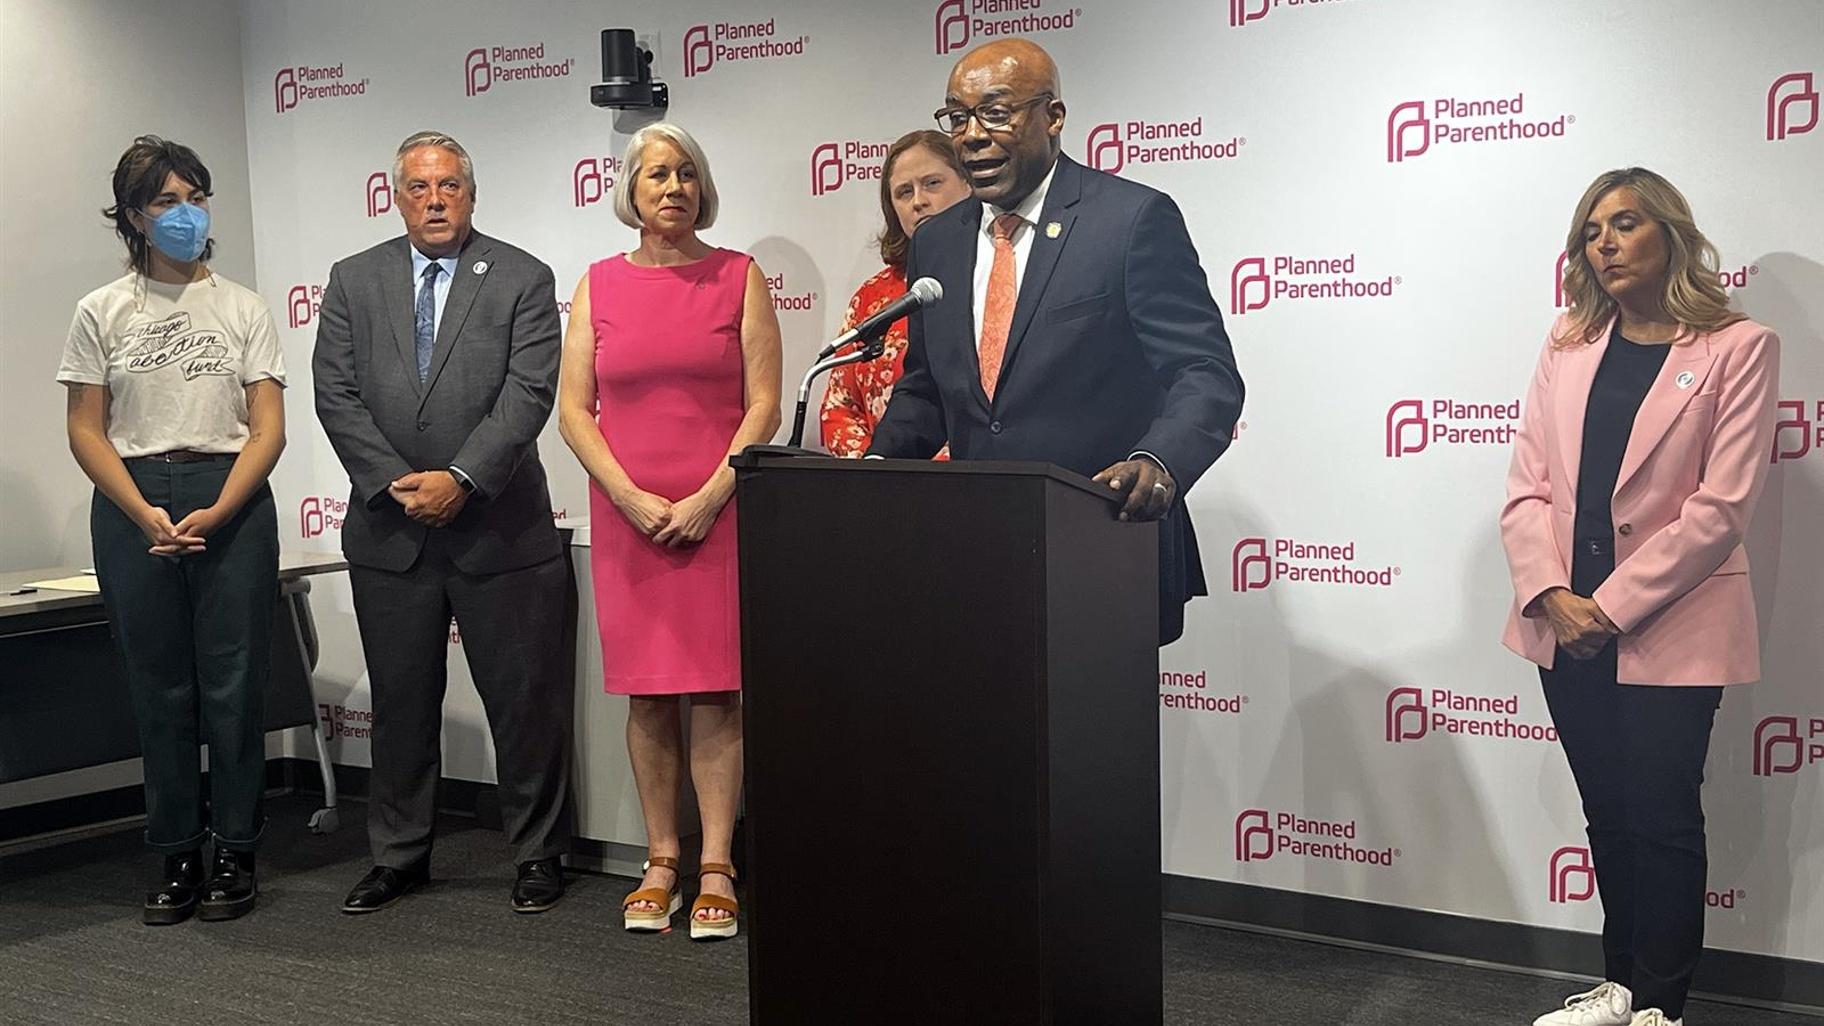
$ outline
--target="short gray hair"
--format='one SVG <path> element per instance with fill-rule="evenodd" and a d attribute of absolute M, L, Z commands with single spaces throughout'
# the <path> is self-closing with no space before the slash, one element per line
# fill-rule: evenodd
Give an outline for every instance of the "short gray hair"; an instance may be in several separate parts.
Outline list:
<path fill-rule="evenodd" d="M 405 157 L 413 150 L 425 147 L 434 147 L 444 149 L 454 154 L 458 159 L 464 181 L 472 198 L 477 193 L 472 161 L 466 149 L 455 139 L 447 134 L 435 131 L 420 131 L 408 136 L 397 149 L 391 171 L 392 184 L 395 190 L 403 189 L 402 176 Z"/>
<path fill-rule="evenodd" d="M 689 133 L 676 124 L 662 121 L 642 127 L 630 138 L 622 160 L 623 173 L 616 179 L 612 196 L 614 213 L 622 222 L 632 228 L 639 229 L 643 224 L 633 201 L 633 183 L 642 170 L 641 160 L 644 148 L 655 139 L 662 139 L 675 145 L 696 168 L 700 194 L 699 209 L 694 228 L 705 229 L 712 227 L 717 217 L 719 206 L 718 193 L 705 155 L 699 145 Z"/>

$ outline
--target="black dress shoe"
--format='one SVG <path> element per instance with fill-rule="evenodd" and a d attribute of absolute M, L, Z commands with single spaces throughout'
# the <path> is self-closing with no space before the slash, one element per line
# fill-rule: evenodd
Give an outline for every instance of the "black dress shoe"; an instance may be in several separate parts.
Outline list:
<path fill-rule="evenodd" d="M 363 914 L 377 911 L 391 906 L 413 889 L 428 882 L 428 870 L 423 868 L 402 870 L 384 866 L 374 866 L 347 896 L 341 910 L 347 914 Z"/>
<path fill-rule="evenodd" d="M 143 913 L 143 922 L 148 925 L 170 925 L 183 922 L 191 916 L 197 904 L 198 892 L 204 881 L 204 865 L 200 849 L 165 856 L 158 879 L 147 893 Z"/>
<path fill-rule="evenodd" d="M 520 913 L 539 913 L 554 907 L 563 896 L 564 886 L 560 858 L 553 857 L 521 863 L 518 868 L 518 877 L 512 892 L 511 903 L 514 911 Z"/>
<path fill-rule="evenodd" d="M 230 851 L 217 848 L 212 873 L 204 888 L 198 911 L 199 918 L 205 921 L 221 921 L 237 918 L 253 910 L 257 897 L 254 853 Z"/>

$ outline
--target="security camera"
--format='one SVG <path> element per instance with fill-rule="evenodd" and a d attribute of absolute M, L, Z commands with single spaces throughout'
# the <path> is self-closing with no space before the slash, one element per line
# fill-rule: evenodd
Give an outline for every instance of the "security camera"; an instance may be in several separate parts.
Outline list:
<path fill-rule="evenodd" d="M 601 35 L 603 81 L 590 87 L 590 101 L 597 107 L 621 109 L 654 109 L 664 112 L 669 102 L 668 86 L 652 80 L 651 69 L 654 53 L 639 46 L 632 29 L 603 29 Z"/>

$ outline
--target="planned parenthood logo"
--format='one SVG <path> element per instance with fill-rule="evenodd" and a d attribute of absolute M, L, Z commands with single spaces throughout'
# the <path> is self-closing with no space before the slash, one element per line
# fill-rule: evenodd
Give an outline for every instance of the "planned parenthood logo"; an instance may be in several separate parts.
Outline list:
<path fill-rule="evenodd" d="M 300 64 L 279 69 L 274 76 L 273 88 L 276 114 L 282 115 L 308 103 L 332 99 L 365 96 L 369 82 L 369 78 L 350 79 L 341 61 L 334 65 L 318 66 Z"/>
<path fill-rule="evenodd" d="M 1086 138 L 1085 149 L 1088 165 L 1094 169 L 1115 174 L 1132 165 L 1216 162 L 1236 158 L 1248 140 L 1237 135 L 1221 138 L 1206 138 L 1203 116 L 1184 121 L 1153 121 L 1133 120 L 1100 124 L 1091 129 Z"/>
<path fill-rule="evenodd" d="M 1587 847 L 1565 846 L 1553 851 L 1549 863 L 1548 899 L 1551 903 L 1558 904 L 1587 901 L 1596 894 L 1596 882 L 1591 852 Z"/>
<path fill-rule="evenodd" d="M 1412 398 L 1396 401 L 1388 409 L 1385 420 L 1385 457 L 1402 458 L 1424 452 L 1434 447 L 1507 446 L 1512 444 L 1521 418 L 1521 400 L 1517 398 L 1505 403 L 1476 403 L 1447 398 L 1423 399 Z"/>
<path fill-rule="evenodd" d="M 1757 725 L 1753 737 L 1753 772 L 1755 776 L 1771 777 L 1798 773 L 1810 767 L 1824 765 L 1824 717 L 1801 718 L 1796 716 L 1775 715 L 1763 718 Z"/>
<path fill-rule="evenodd" d="M 684 77 L 691 78 L 731 64 L 800 57 L 806 53 L 811 37 L 807 34 L 790 37 L 781 36 L 776 16 L 763 21 L 703 23 L 693 26 L 683 34 Z"/>
<path fill-rule="evenodd" d="M 1816 453 L 1824 453 L 1824 399 L 1781 399 L 1777 404 L 1775 436 L 1771 460 L 1776 463 L 1803 458 Z"/>
<path fill-rule="evenodd" d="M 373 172 L 366 178 L 365 193 L 365 201 L 366 217 L 373 218 L 389 213 L 394 209 L 393 194 L 390 172 L 383 170 Z"/>
<path fill-rule="evenodd" d="M 1082 7 L 1068 7 L 1052 0 L 944 0 L 937 5 L 934 22 L 936 55 L 945 55 L 967 48 L 973 43 L 1013 36 L 1026 36 L 1074 29 L 1082 15 Z"/>
<path fill-rule="evenodd" d="M 1232 28 L 1240 28 L 1264 19 L 1271 13 L 1284 9 L 1303 11 L 1333 7 L 1342 0 L 1229 0 L 1229 23 Z"/>
<path fill-rule="evenodd" d="M 1358 273 L 1357 254 L 1351 252 L 1340 256 L 1299 257 L 1288 255 L 1246 257 L 1236 262 L 1231 271 L 1231 314 L 1240 316 L 1264 309 L 1277 302 L 1354 299 L 1385 299 L 1391 297 L 1404 279 L 1398 274 L 1370 275 Z"/>
<path fill-rule="evenodd" d="M 1596 897 L 1598 886 L 1590 849 L 1584 846 L 1568 845 L 1553 851 L 1549 861 L 1548 899 L 1552 904 L 1574 904 L 1586 902 Z M 1704 902 L 1707 910 L 1736 911 L 1749 896 L 1746 891 L 1738 887 L 1731 887 L 1719 890 L 1706 888 Z"/>
<path fill-rule="evenodd" d="M 1719 284 L 1726 289 L 1738 289 L 1745 288 L 1750 284 L 1750 279 L 1760 274 L 1760 267 L 1755 264 L 1746 264 L 1733 267 L 1723 267 L 1718 270 Z M 1556 258 L 1553 272 L 1554 294 L 1554 306 L 1560 309 L 1569 308 L 1570 298 L 1565 290 L 1565 275 L 1570 256 L 1562 251 Z"/>
<path fill-rule="evenodd" d="M 301 537 L 305 539 L 320 537 L 332 531 L 339 532 L 342 528 L 348 509 L 348 504 L 345 498 L 327 495 L 309 496 L 301 501 L 299 513 Z"/>
<path fill-rule="evenodd" d="M 1393 688 L 1385 701 L 1384 738 L 1387 743 L 1401 744 L 1418 741 L 1435 734 L 1452 735 L 1500 740 L 1557 743 L 1558 735 L 1552 724 L 1522 720 L 1518 693 L 1502 696 L 1475 695 L 1444 688 L 1425 689 L 1409 686 Z"/>
<path fill-rule="evenodd" d="M 1196 672 L 1161 671 L 1159 675 L 1161 707 L 1169 710 L 1235 715 L 1242 713 L 1249 700 L 1247 696 L 1240 694 L 1211 694 L 1207 669 L 1200 669 Z"/>
<path fill-rule="evenodd" d="M 818 197 L 833 193 L 854 182 L 879 182 L 883 163 L 892 143 L 850 139 L 821 143 L 812 150 L 809 163 L 811 195 Z"/>
<path fill-rule="evenodd" d="M 1431 153 L 1436 148 L 1511 141 L 1531 141 L 1563 137 L 1576 120 L 1575 114 L 1562 113 L 1541 117 L 1529 109 L 1524 91 L 1509 97 L 1467 98 L 1448 96 L 1428 100 L 1410 100 L 1394 105 L 1386 120 L 1386 162 L 1399 163 Z"/>
<path fill-rule="evenodd" d="M 321 285 L 309 284 L 299 284 L 291 287 L 287 294 L 287 322 L 290 328 L 296 329 L 306 327 L 313 321 L 321 305 L 323 290 Z"/>
<path fill-rule="evenodd" d="M 1781 141 L 1791 136 L 1809 133 L 1818 126 L 1820 115 L 1820 94 L 1816 87 L 1814 72 L 1796 72 L 1782 76 L 1774 81 L 1768 90 L 1766 104 L 1766 140 Z"/>
<path fill-rule="evenodd" d="M 792 294 L 787 288 L 787 273 L 783 270 L 764 279 L 772 295 L 773 303 L 776 313 L 808 313 L 816 309 L 818 294 L 814 289 Z"/>
<path fill-rule="evenodd" d="M 572 173 L 572 194 L 574 207 L 583 208 L 604 200 L 611 195 L 618 176 L 624 172 L 621 158 L 610 156 L 586 157 L 574 163 Z"/>
<path fill-rule="evenodd" d="M 330 741 L 346 739 L 371 740 L 373 728 L 373 710 L 348 707 L 338 704 L 318 703 L 317 709 L 324 739 Z"/>
<path fill-rule="evenodd" d="M 1316 543 L 1284 538 L 1251 537 L 1241 539 L 1232 550 L 1232 591 L 1242 593 L 1263 590 L 1277 583 L 1324 584 L 1358 587 L 1391 587 L 1402 573 L 1401 567 L 1392 565 L 1365 565 L 1358 559 L 1356 542 L 1336 543 Z"/>
<path fill-rule="evenodd" d="M 1357 820 L 1336 821 L 1305 817 L 1292 812 L 1257 808 L 1240 812 L 1235 822 L 1235 860 L 1242 863 L 1260 862 L 1282 857 L 1342 862 L 1388 868 L 1404 855 L 1399 848 L 1371 846 L 1362 843 Z"/>
<path fill-rule="evenodd" d="M 496 85 L 521 83 L 530 81 L 568 78 L 574 72 L 577 62 L 575 56 L 550 61 L 546 57 L 546 43 L 540 42 L 532 45 L 475 47 L 464 56 L 464 78 L 465 96 L 472 98 L 492 90 Z"/>

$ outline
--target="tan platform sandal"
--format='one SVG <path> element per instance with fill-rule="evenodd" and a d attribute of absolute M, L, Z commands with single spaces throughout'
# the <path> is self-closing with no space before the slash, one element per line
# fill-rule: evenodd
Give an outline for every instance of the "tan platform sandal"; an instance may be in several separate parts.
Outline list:
<path fill-rule="evenodd" d="M 734 899 L 701 892 L 690 909 L 690 936 L 692 940 L 721 940 L 735 937 L 737 933 L 738 902 Z M 714 874 L 726 876 L 733 884 L 737 879 L 733 865 L 717 863 L 702 863 L 699 869 L 699 883 L 704 875 Z M 719 920 L 703 920 L 698 918 L 698 913 L 706 910 L 720 910 L 728 913 L 728 918 Z"/>
<path fill-rule="evenodd" d="M 671 889 L 656 887 L 635 891 L 623 901 L 624 930 L 638 932 L 658 932 L 670 929 L 672 915 L 682 906 L 681 890 L 674 885 Z M 643 873 L 654 867 L 669 869 L 676 875 L 680 875 L 678 858 L 658 856 L 650 858 L 642 867 Z M 640 903 L 648 903 L 658 906 L 658 910 L 635 910 L 632 906 Z"/>

